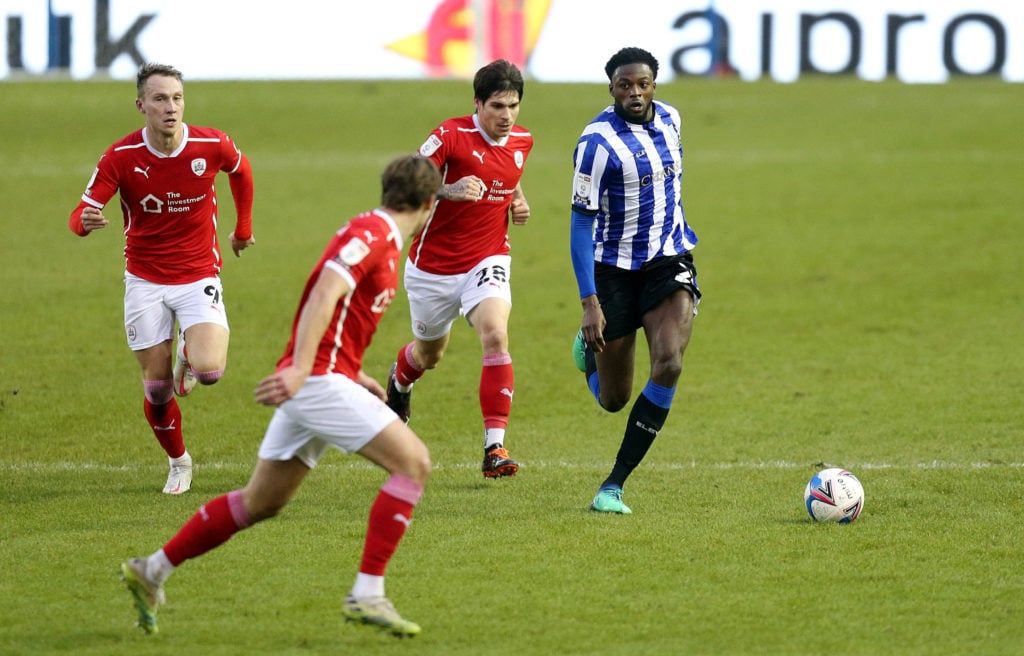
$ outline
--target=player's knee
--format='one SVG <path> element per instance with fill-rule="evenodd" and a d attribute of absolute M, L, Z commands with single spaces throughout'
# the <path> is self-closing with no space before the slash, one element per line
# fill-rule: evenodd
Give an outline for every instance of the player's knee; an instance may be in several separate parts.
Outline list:
<path fill-rule="evenodd" d="M 444 347 L 439 349 L 415 353 L 415 360 L 422 370 L 429 370 L 435 368 L 444 356 L 445 351 Z"/>
<path fill-rule="evenodd" d="M 426 485 L 426 484 L 430 477 L 432 469 L 432 465 L 428 454 L 425 454 L 423 458 L 416 459 L 413 463 L 413 480 L 415 480 L 422 485 Z"/>
<path fill-rule="evenodd" d="M 143 381 L 146 399 L 153 405 L 163 405 L 168 403 L 173 397 L 173 379 L 166 379 L 168 380 Z"/>
<path fill-rule="evenodd" d="M 432 465 L 430 455 L 425 445 L 409 457 L 406 463 L 407 476 L 421 485 L 426 485 L 432 470 Z"/>
<path fill-rule="evenodd" d="M 488 353 L 502 353 L 508 351 L 508 335 L 506 330 L 495 328 L 482 334 L 480 338 L 483 352 Z"/>
<path fill-rule="evenodd" d="M 669 354 L 665 356 L 657 358 L 652 362 L 651 369 L 651 380 L 666 387 L 673 387 L 681 376 L 682 370 L 682 360 L 680 354 Z"/>
<path fill-rule="evenodd" d="M 404 453 L 402 460 L 399 466 L 393 473 L 399 474 L 414 481 L 420 485 L 425 486 L 431 474 L 432 466 L 429 450 L 424 443 L 420 442 L 417 447 Z"/>
<path fill-rule="evenodd" d="M 247 509 L 249 517 L 250 523 L 253 524 L 275 517 L 281 512 L 287 503 L 287 500 L 281 500 L 275 499 L 273 500 L 268 500 L 258 503 L 254 503 L 251 507 L 247 505 Z"/>
<path fill-rule="evenodd" d="M 193 370 L 196 378 L 199 383 L 203 385 L 210 385 L 214 384 L 220 380 L 224 373 L 224 368 L 208 371 L 203 371 Z"/>
<path fill-rule="evenodd" d="M 612 392 L 606 393 L 603 389 L 599 401 L 600 406 L 605 410 L 612 413 L 622 410 L 628 403 L 630 399 L 629 395 L 625 395 Z"/>

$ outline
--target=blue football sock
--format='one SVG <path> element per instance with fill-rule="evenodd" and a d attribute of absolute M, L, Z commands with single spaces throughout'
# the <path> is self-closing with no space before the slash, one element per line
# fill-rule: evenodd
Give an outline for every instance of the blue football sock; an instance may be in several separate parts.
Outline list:
<path fill-rule="evenodd" d="M 668 388 L 657 384 L 649 380 L 641 393 L 649 399 L 653 403 L 659 407 L 666 409 L 670 408 L 673 400 L 676 389 L 675 387 Z"/>

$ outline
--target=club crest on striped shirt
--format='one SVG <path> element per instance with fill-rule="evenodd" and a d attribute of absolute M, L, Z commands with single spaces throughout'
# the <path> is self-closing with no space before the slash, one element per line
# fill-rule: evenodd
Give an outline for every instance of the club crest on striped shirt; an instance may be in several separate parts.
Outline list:
<path fill-rule="evenodd" d="M 592 188 L 592 179 L 590 175 L 579 173 L 576 177 L 576 182 L 575 186 L 576 190 L 576 197 L 579 199 L 585 199 L 590 196 Z"/>

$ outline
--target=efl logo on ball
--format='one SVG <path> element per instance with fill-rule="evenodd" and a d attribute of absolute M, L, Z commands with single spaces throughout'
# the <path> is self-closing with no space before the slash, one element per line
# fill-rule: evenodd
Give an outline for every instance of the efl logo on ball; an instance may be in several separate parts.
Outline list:
<path fill-rule="evenodd" d="M 847 470 L 839 468 L 827 468 L 814 475 L 807 484 L 804 495 L 806 510 L 815 521 L 824 522 L 850 523 L 857 519 L 864 507 L 864 489 L 857 477 Z"/>

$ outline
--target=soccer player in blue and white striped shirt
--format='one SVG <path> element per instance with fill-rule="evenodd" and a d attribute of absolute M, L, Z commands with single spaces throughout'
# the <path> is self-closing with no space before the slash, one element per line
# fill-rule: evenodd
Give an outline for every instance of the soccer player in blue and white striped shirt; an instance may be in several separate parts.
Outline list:
<path fill-rule="evenodd" d="M 658 63 L 652 54 L 640 48 L 624 48 L 611 57 L 605 67 L 614 104 L 603 111 L 585 128 L 574 151 L 574 183 L 572 207 L 571 254 L 584 314 L 574 347 L 577 367 L 586 374 L 587 384 L 602 408 L 614 413 L 625 407 L 631 398 L 637 329 L 643 328 L 649 347 L 651 377 L 634 403 L 614 466 L 590 505 L 593 511 L 624 514 L 633 512 L 622 501 L 623 483 L 645 456 L 666 419 L 671 406 L 700 296 L 691 252 L 698 238 L 686 222 L 681 199 L 682 153 L 679 112 L 670 105 L 654 100 Z"/>

